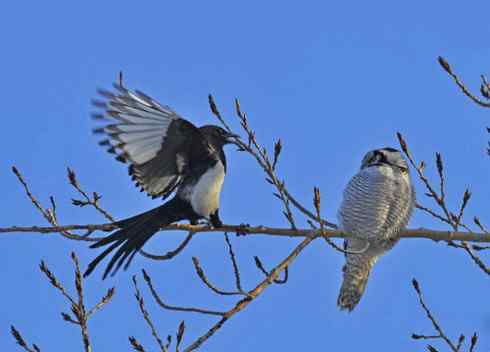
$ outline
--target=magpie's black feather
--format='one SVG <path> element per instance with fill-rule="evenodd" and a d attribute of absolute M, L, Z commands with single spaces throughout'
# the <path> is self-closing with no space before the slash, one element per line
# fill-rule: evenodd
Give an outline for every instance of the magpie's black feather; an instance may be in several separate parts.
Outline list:
<path fill-rule="evenodd" d="M 178 198 L 173 199 L 159 207 L 138 215 L 116 222 L 116 225 L 121 228 L 108 236 L 91 245 L 90 248 L 99 248 L 107 245 L 111 245 L 90 263 L 84 275 L 87 276 L 93 271 L 100 261 L 104 259 L 112 251 L 119 247 L 108 264 L 103 275 L 104 280 L 110 274 L 114 275 L 124 263 L 128 256 L 131 256 L 124 267 L 127 268 L 134 257 L 134 253 L 140 250 L 144 245 L 160 228 L 169 224 L 190 217 L 186 210 L 186 206 L 183 201 Z"/>

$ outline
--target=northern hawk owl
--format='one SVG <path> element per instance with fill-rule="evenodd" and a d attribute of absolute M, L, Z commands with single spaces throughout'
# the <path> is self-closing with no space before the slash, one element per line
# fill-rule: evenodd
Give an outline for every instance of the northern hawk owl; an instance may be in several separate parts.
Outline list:
<path fill-rule="evenodd" d="M 344 243 L 346 262 L 343 268 L 343 281 L 338 298 L 337 305 L 343 310 L 352 311 L 360 300 L 366 287 L 370 272 L 379 257 L 392 248 L 398 241 L 398 234 L 407 224 L 414 208 L 415 202 L 415 192 L 413 188 L 407 164 L 400 152 L 392 148 L 384 148 L 367 152 L 362 161 L 360 171 L 351 179 L 343 193 L 343 199 L 338 213 L 338 217 L 341 229 L 352 237 L 346 238 Z"/>

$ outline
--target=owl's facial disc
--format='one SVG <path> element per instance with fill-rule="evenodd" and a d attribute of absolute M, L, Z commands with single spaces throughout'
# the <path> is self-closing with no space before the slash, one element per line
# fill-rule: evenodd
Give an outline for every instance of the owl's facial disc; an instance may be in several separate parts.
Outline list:
<path fill-rule="evenodd" d="M 387 165 L 398 168 L 404 172 L 408 171 L 408 165 L 399 151 L 393 148 L 386 147 L 386 148 L 377 149 L 369 152 L 364 157 L 361 165 L 361 169 L 368 167 L 375 166 L 380 166 Z"/>

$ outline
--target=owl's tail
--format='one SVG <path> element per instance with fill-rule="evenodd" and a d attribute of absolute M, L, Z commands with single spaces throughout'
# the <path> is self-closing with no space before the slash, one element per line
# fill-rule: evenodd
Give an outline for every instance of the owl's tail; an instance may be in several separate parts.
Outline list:
<path fill-rule="evenodd" d="M 365 253 L 357 254 L 346 254 L 346 263 L 343 268 L 343 281 L 337 301 L 337 304 L 341 310 L 347 310 L 350 312 L 354 309 L 359 302 L 365 290 L 371 270 L 377 260 L 378 256 L 371 254 L 369 250 Z M 363 244 L 355 245 L 351 242 L 348 248 L 348 250 L 361 248 Z"/>

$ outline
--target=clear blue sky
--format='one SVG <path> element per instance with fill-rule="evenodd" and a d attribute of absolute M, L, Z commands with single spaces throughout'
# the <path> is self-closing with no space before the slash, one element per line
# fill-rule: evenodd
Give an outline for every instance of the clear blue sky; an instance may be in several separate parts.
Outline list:
<path fill-rule="evenodd" d="M 334 219 L 344 185 L 357 169 L 363 154 L 372 147 L 397 146 L 395 131 L 403 132 L 418 159 L 429 162 L 428 174 L 434 177 L 433 158 L 435 151 L 443 152 L 448 174 L 449 202 L 454 207 L 468 185 L 474 194 L 466 213 L 490 224 L 488 209 L 490 164 L 485 152 L 489 114 L 463 97 L 435 61 L 442 54 L 476 91 L 480 73 L 490 73 L 488 0 L 467 4 L 445 1 L 313 2 L 214 1 L 198 2 L 141 1 L 130 5 L 118 1 L 50 2 L 5 2 L 0 13 L 1 50 L 0 59 L 2 137 L 0 141 L 1 226 L 46 224 L 29 202 L 9 168 L 17 165 L 45 205 L 52 194 L 58 201 L 60 223 L 98 223 L 103 220 L 89 209 L 72 208 L 70 198 L 76 196 L 66 182 L 65 167 L 75 168 L 82 185 L 103 195 L 102 204 L 119 219 L 161 204 L 136 191 L 124 169 L 99 147 L 91 133 L 90 102 L 97 86 L 108 87 L 122 68 L 128 86 L 145 91 L 199 125 L 214 122 L 207 105 L 207 93 L 213 93 L 223 113 L 237 131 L 239 127 L 233 115 L 233 98 L 239 97 L 260 140 L 270 146 L 280 136 L 285 144 L 278 170 L 295 196 L 309 205 L 313 186 L 322 188 L 324 217 Z M 203 347 L 202 351 L 422 350 L 424 343 L 410 340 L 411 332 L 432 333 L 432 328 L 418 304 L 410 280 L 418 277 L 429 305 L 451 337 L 478 331 L 481 336 L 478 350 L 490 350 L 489 281 L 462 252 L 427 240 L 404 240 L 377 264 L 362 302 L 352 314 L 337 311 L 336 302 L 344 257 L 317 240 L 292 265 L 288 285 L 269 288 L 258 300 L 236 316 Z M 29 341 L 38 343 L 44 351 L 82 350 L 78 329 L 61 321 L 59 312 L 69 310 L 61 297 L 46 282 L 37 267 L 41 259 L 72 289 L 72 268 L 68 252 L 76 251 L 85 265 L 96 254 L 83 243 L 66 240 L 57 235 L 22 234 L 1 236 L 2 289 L 0 295 L 0 349 L 17 350 L 7 330 L 14 323 Z M 88 280 L 88 296 L 93 302 L 114 284 L 118 291 L 112 303 L 90 321 L 95 351 L 130 351 L 127 336 L 134 335 L 151 351 L 156 347 L 136 307 L 129 276 L 146 267 L 168 303 L 225 308 L 233 304 L 208 292 L 196 278 L 190 257 L 198 255 L 210 278 L 222 287 L 232 287 L 233 279 L 221 235 L 198 235 L 184 253 L 171 262 L 155 262 L 137 258 L 128 272 L 101 283 L 98 272 Z M 228 174 L 222 195 L 222 218 L 226 222 L 287 226 L 278 203 L 252 158 L 228 148 Z M 247 289 L 262 279 L 253 264 L 253 256 L 259 254 L 268 267 L 284 257 L 298 242 L 290 239 L 232 236 Z M 187 342 L 203 333 L 214 319 L 163 311 L 156 306 L 144 288 L 147 305 L 161 334 L 174 333 L 181 319 L 187 320 Z M 165 233 L 152 240 L 146 248 L 155 252 L 167 252 L 183 234 Z M 424 215 L 416 212 L 409 226 L 443 228 Z M 421 185 L 417 184 L 420 200 L 427 205 Z"/>

